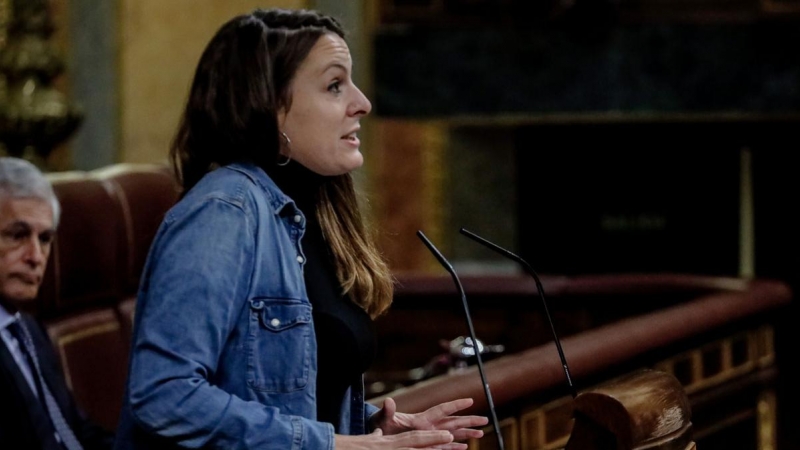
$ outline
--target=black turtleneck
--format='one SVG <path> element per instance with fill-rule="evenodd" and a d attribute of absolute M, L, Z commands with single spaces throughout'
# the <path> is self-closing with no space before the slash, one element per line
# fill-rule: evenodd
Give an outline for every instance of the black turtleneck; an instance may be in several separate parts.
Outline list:
<path fill-rule="evenodd" d="M 286 166 L 276 168 L 269 174 L 283 191 L 293 199 L 306 218 L 306 230 L 301 242 L 305 256 L 304 277 L 308 295 L 313 309 L 313 317 L 318 347 L 317 404 L 317 420 L 333 424 L 338 433 L 339 415 L 347 388 L 361 382 L 361 377 L 374 359 L 376 348 L 374 324 L 365 311 L 341 293 L 341 285 L 336 276 L 333 256 L 323 236 L 315 211 L 319 189 L 325 179 L 293 161 Z"/>

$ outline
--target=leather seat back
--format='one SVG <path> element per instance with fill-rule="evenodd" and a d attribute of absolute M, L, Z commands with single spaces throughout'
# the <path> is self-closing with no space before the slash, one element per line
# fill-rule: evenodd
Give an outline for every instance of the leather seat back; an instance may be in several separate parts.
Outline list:
<path fill-rule="evenodd" d="M 45 325 L 61 362 L 68 385 L 72 390 L 78 403 L 93 421 L 111 430 L 115 429 L 121 407 L 127 373 L 132 321 L 138 282 L 152 239 L 165 213 L 178 197 L 171 173 L 165 165 L 117 164 L 90 172 L 68 172 L 47 174 L 62 205 L 61 219 L 43 283 L 33 311 Z"/>

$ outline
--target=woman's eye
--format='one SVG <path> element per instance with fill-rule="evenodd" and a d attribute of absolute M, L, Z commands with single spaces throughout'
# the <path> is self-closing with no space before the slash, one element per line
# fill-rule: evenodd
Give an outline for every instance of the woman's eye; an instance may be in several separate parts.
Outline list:
<path fill-rule="evenodd" d="M 341 92 L 340 83 L 339 81 L 335 81 L 328 86 L 328 91 L 330 92 L 337 93 Z"/>

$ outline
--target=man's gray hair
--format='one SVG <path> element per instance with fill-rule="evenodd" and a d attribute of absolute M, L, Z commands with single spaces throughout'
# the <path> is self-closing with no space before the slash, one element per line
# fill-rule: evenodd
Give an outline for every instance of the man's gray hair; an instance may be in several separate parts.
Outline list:
<path fill-rule="evenodd" d="M 12 157 L 0 157 L 0 197 L 13 198 L 34 198 L 43 200 L 50 203 L 52 208 L 54 226 L 58 226 L 60 215 L 60 204 L 50 182 L 40 170 L 33 164 L 23 159 Z"/>

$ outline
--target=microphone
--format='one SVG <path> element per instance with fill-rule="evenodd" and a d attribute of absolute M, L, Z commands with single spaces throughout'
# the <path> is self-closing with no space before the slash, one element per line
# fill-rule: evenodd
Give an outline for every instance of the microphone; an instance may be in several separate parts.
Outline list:
<path fill-rule="evenodd" d="M 550 325 L 551 330 L 557 349 L 571 394 L 574 399 L 578 395 L 573 385 L 569 369 L 558 337 L 545 299 L 543 286 L 537 274 L 531 266 L 523 259 L 519 256 L 469 231 L 462 227 L 459 231 L 464 235 L 489 248 L 521 264 L 528 274 L 534 278 L 544 309 L 545 314 Z"/>
<path fill-rule="evenodd" d="M 451 275 L 457 287 L 461 297 L 466 319 L 476 358 L 479 371 L 483 385 L 484 391 L 490 411 L 492 421 L 498 443 L 499 450 L 504 450 L 504 444 L 494 404 L 487 380 L 484 371 L 479 345 L 475 333 L 464 289 L 453 267 L 423 233 L 418 230 L 417 235 L 423 242 L 440 263 Z"/>

